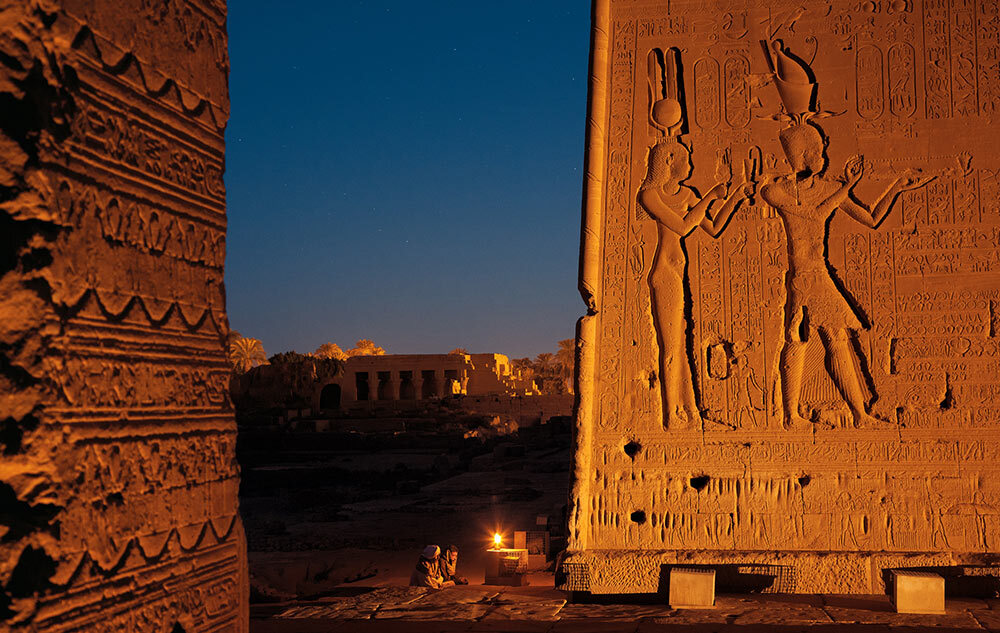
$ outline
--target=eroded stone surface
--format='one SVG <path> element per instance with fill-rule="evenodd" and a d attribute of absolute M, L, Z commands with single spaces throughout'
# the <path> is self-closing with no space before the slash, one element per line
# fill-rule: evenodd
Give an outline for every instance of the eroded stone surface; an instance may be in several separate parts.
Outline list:
<path fill-rule="evenodd" d="M 238 468 L 234 458 L 235 426 L 227 394 L 228 366 L 222 349 L 228 329 L 223 288 L 225 246 L 224 127 L 228 113 L 225 3 L 220 0 L 173 0 L 129 6 L 106 0 L 0 2 L 0 242 L 0 419 L 3 456 L 0 462 L 0 629 L 20 631 L 246 631 L 245 543 L 237 511 Z"/>
<path fill-rule="evenodd" d="M 572 581 L 596 593 L 658 591 L 665 564 L 757 565 L 738 581 L 781 592 L 882 592 L 885 569 L 993 563 L 1000 539 L 1000 441 L 1000 355 L 996 330 L 1000 284 L 997 126 L 1000 86 L 997 6 L 967 2 L 799 3 L 595 0 L 581 290 L 590 310 L 578 328 L 579 407 L 569 562 L 576 564 Z"/>
<path fill-rule="evenodd" d="M 934 631 L 938 630 L 973 631 L 989 630 L 997 624 L 996 611 L 989 610 L 984 602 L 972 600 L 947 600 L 947 614 L 926 616 L 895 613 L 885 596 L 833 595 L 719 595 L 714 609 L 672 609 L 665 604 L 629 604 L 567 603 L 549 617 L 541 617 L 538 608 L 555 608 L 560 593 L 541 587 L 502 588 L 492 594 L 487 587 L 471 587 L 434 591 L 385 588 L 372 592 L 369 598 L 329 598 L 324 605 L 313 604 L 286 608 L 278 615 L 262 615 L 253 621 L 252 631 L 262 633 L 285 633 L 315 631 L 375 631 L 408 630 L 405 625 L 412 624 L 415 630 L 436 630 L 565 632 L 642 631 L 707 631 L 758 632 L 814 630 L 821 631 Z M 358 618 L 351 611 L 338 608 L 336 603 L 355 604 L 380 605 L 374 615 Z M 471 605 L 488 605 L 485 615 L 469 618 Z M 378 618 L 381 612 L 392 613 L 392 618 Z"/>

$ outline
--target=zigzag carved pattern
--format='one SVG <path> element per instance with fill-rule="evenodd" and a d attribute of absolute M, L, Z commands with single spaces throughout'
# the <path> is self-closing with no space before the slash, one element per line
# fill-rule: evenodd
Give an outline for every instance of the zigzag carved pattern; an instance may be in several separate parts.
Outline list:
<path fill-rule="evenodd" d="M 176 301 L 171 302 L 161 301 L 164 306 L 158 310 L 151 308 L 144 297 L 136 295 L 131 296 L 122 307 L 108 306 L 112 302 L 101 297 L 99 289 L 90 288 L 83 291 L 79 298 L 68 307 L 66 316 L 71 318 L 84 310 L 89 299 L 93 298 L 102 315 L 109 321 L 133 320 L 136 316 L 146 321 L 150 327 L 159 328 L 180 322 L 190 333 L 202 333 L 208 329 L 220 334 L 224 329 L 212 307 L 196 307 L 182 304 Z M 193 308 L 199 312 L 191 317 L 184 310 Z"/>
<path fill-rule="evenodd" d="M 147 73 L 143 68 L 142 63 L 131 51 L 120 51 L 109 41 L 105 40 L 103 48 L 98 41 L 98 36 L 84 23 L 78 29 L 72 41 L 72 48 L 82 52 L 99 63 L 103 71 L 113 76 L 119 76 L 127 74 L 135 76 L 147 96 L 168 103 L 188 116 L 212 126 L 221 137 L 223 133 L 227 116 L 219 105 L 215 104 L 188 88 L 179 84 L 175 79 L 161 75 L 162 79 L 158 85 L 153 84 L 151 74 L 161 74 L 154 70 Z M 118 53 L 118 58 L 110 62 L 107 58 L 112 50 Z M 195 105 L 188 105 L 188 101 L 193 101 Z"/>
<path fill-rule="evenodd" d="M 61 589 L 71 587 L 86 571 L 93 575 L 113 576 L 123 568 L 132 552 L 136 550 L 147 564 L 156 563 L 170 551 L 171 544 L 175 544 L 179 550 L 186 553 L 194 551 L 202 546 L 210 533 L 214 541 L 208 544 L 219 544 L 229 539 L 236 524 L 237 514 L 219 518 L 229 523 L 221 531 L 215 524 L 216 519 L 207 519 L 198 527 L 193 539 L 186 539 L 182 536 L 181 529 L 176 527 L 170 529 L 165 535 L 153 536 L 135 536 L 130 539 L 111 557 L 109 563 L 102 565 L 88 550 L 79 555 L 76 561 L 68 561 L 51 579 L 52 584 Z M 188 526 L 185 531 L 194 526 Z"/>

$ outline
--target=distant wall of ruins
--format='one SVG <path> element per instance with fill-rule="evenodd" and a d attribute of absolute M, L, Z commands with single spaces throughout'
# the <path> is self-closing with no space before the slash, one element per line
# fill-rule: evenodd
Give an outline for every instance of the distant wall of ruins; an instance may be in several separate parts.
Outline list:
<path fill-rule="evenodd" d="M 235 426 L 227 392 L 229 371 L 223 349 L 228 328 L 223 283 L 226 223 L 223 134 L 228 114 L 226 11 L 224 0 L 172 0 L 126 3 L 109 0 L 26 0 L 0 3 L 0 433 L 0 627 L 17 631 L 148 632 L 247 631 L 245 542 L 237 510 L 238 469 L 234 454 Z"/>
<path fill-rule="evenodd" d="M 589 314 L 579 322 L 576 455 L 567 572 L 572 587 L 601 593 L 656 591 L 669 564 L 730 564 L 775 579 L 772 591 L 879 593 L 888 568 L 995 565 L 1000 551 L 1000 193 L 1000 70 L 1000 14 L 996 3 L 964 0 L 834 1 L 816 3 L 671 0 L 594 0 L 581 286 Z"/>

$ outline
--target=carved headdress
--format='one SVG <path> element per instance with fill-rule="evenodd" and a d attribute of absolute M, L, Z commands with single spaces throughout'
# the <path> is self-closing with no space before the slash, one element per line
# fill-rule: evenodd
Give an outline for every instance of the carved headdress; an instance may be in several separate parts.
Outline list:
<path fill-rule="evenodd" d="M 818 84 L 810 64 L 794 53 L 780 39 L 770 42 L 759 40 L 765 60 L 771 73 L 783 107 L 783 112 L 772 117 L 777 120 L 790 120 L 793 125 L 802 124 L 811 119 L 837 116 L 843 112 L 819 111 Z"/>
<path fill-rule="evenodd" d="M 665 51 L 655 48 L 650 50 L 647 56 L 647 78 L 649 94 L 650 145 L 674 139 L 684 131 L 685 123 L 682 82 L 680 73 L 679 50 L 671 47 Z"/>
<path fill-rule="evenodd" d="M 769 48 L 767 41 L 761 40 L 761 44 L 768 67 L 771 72 L 782 103 L 788 115 L 799 121 L 815 111 L 817 83 L 811 69 L 807 63 L 786 48 L 781 40 L 772 41 Z M 771 47 L 774 51 L 774 55 L 771 54 Z"/>
<path fill-rule="evenodd" d="M 683 160 L 689 160 L 690 148 L 680 140 L 680 135 L 686 131 L 685 111 L 679 49 L 670 48 L 665 51 L 655 48 L 650 50 L 647 57 L 648 113 L 648 143 L 646 157 L 647 174 L 643 186 L 657 182 L 669 172 L 669 164 L 676 160 L 676 156 L 687 155 Z M 637 217 L 643 218 L 647 216 L 640 206 L 636 206 Z"/>

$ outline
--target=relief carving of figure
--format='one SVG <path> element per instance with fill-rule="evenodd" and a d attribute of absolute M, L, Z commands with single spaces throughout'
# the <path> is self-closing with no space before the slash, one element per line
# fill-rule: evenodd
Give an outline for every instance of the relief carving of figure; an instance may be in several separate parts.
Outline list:
<path fill-rule="evenodd" d="M 761 196 L 780 216 L 786 232 L 788 260 L 783 346 L 780 357 L 784 422 L 785 428 L 811 428 L 811 422 L 801 415 L 799 407 L 807 339 L 812 332 L 817 333 L 825 350 L 826 364 L 837 387 L 852 413 L 854 426 L 885 424 L 870 415 L 860 367 L 861 353 L 851 342 L 851 332 L 862 329 L 862 323 L 833 279 L 826 258 L 826 223 L 838 209 L 865 226 L 875 229 L 888 214 L 900 193 L 922 187 L 933 179 L 909 172 L 897 178 L 871 207 L 855 198 L 853 190 L 864 174 L 863 157 L 856 156 L 847 161 L 842 178 L 828 176 L 827 140 L 820 127 L 809 120 L 814 112 L 815 85 L 808 67 L 794 74 L 797 83 L 781 80 L 782 76 L 794 75 L 787 69 L 794 63 L 805 64 L 776 45 L 776 63 L 768 57 L 782 101 L 794 123 L 779 132 L 779 140 L 792 172 L 762 186 Z"/>
<path fill-rule="evenodd" d="M 665 428 L 701 429 L 704 422 L 696 401 L 691 369 L 691 356 L 687 341 L 687 320 L 685 312 L 687 255 L 681 240 L 700 225 L 713 236 L 717 236 L 753 185 L 746 183 L 740 186 L 727 198 L 727 184 L 717 184 L 703 197 L 685 183 L 691 173 L 691 152 L 676 135 L 683 127 L 683 108 L 678 100 L 677 79 L 679 71 L 678 52 L 674 49 L 667 51 L 666 59 L 661 63 L 660 52 L 654 49 L 649 55 L 650 121 L 663 135 L 649 148 L 646 158 L 646 175 L 639 189 L 637 202 L 658 224 L 658 238 L 656 251 L 648 278 L 653 319 L 660 351 L 659 374 Z M 707 213 L 713 200 L 726 200 L 713 220 Z"/>

